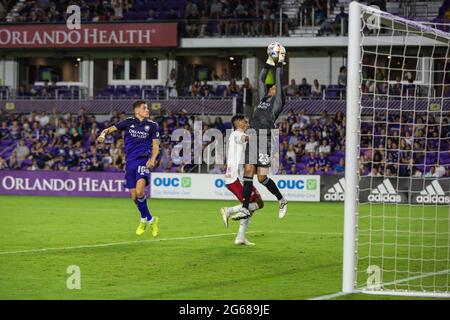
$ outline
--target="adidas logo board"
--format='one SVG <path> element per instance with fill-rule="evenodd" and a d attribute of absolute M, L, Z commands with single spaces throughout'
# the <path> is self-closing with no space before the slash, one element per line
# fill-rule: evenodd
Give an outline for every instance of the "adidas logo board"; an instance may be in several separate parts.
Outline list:
<path fill-rule="evenodd" d="M 401 196 L 397 193 L 389 179 L 385 179 L 385 180 L 374 189 L 373 189 L 371 193 L 368 197 L 369 202 L 393 203 L 400 203 L 401 201 Z"/>
<path fill-rule="evenodd" d="M 421 194 L 416 197 L 416 202 L 418 203 L 429 204 L 449 204 L 450 202 L 450 197 L 445 195 L 445 193 L 441 186 L 437 180 L 435 180 L 423 190 L 419 193 Z"/>
<path fill-rule="evenodd" d="M 330 188 L 324 196 L 325 201 L 344 201 L 345 182 L 345 178 L 342 178 Z"/>

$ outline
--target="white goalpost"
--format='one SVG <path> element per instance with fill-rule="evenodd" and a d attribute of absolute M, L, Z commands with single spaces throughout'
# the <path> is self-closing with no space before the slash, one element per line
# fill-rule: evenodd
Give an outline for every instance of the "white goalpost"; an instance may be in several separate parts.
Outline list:
<path fill-rule="evenodd" d="M 347 293 L 362 292 L 372 294 L 441 297 L 450 297 L 450 125 L 450 25 L 412 21 L 352 1 L 349 13 L 349 36 L 347 66 L 347 88 L 345 180 L 345 205 L 342 292 Z"/>

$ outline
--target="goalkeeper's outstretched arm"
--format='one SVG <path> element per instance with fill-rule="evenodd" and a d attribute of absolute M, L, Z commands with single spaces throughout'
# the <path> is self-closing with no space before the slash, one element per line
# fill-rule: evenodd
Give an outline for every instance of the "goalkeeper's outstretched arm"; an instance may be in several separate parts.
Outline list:
<path fill-rule="evenodd" d="M 265 80 L 266 80 L 270 65 L 269 65 L 266 63 L 265 67 L 261 69 L 259 80 L 259 98 L 261 101 L 264 97 L 266 93 L 266 89 Z"/>
<path fill-rule="evenodd" d="M 280 62 L 277 64 L 276 71 L 276 94 L 272 110 L 274 117 L 276 120 L 282 111 L 285 103 L 285 99 L 282 86 L 283 72 L 283 64 L 284 63 Z"/>
<path fill-rule="evenodd" d="M 107 135 L 111 134 L 116 131 L 118 130 L 117 127 L 113 125 L 113 126 L 107 128 L 103 130 L 97 139 L 98 144 L 99 143 L 103 143 Z"/>

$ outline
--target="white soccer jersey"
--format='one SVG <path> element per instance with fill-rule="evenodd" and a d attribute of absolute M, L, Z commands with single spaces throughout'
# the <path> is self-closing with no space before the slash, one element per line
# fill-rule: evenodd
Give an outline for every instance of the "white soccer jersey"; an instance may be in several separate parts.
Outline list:
<path fill-rule="evenodd" d="M 245 159 L 245 154 L 246 142 L 242 142 L 242 137 L 246 135 L 243 131 L 235 130 L 230 134 L 228 143 L 227 162 L 227 168 L 225 178 L 225 183 L 228 184 L 232 183 L 242 176 L 243 172 L 243 166 Z"/>

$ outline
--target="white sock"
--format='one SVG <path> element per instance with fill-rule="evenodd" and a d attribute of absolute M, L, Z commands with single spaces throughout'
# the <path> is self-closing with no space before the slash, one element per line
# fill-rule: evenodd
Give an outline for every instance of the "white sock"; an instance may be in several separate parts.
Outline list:
<path fill-rule="evenodd" d="M 257 203 L 255 202 L 253 202 L 249 204 L 249 211 L 257 211 L 255 210 L 259 209 L 259 207 Z"/>
<path fill-rule="evenodd" d="M 144 223 L 148 222 L 147 221 L 147 218 L 141 218 L 141 222 Z"/>
<path fill-rule="evenodd" d="M 230 215 L 230 214 L 239 212 L 239 211 L 242 207 L 242 205 L 238 205 L 233 207 L 228 207 L 227 210 L 227 214 Z"/>
<path fill-rule="evenodd" d="M 154 221 L 154 217 L 151 217 L 153 218 L 149 221 L 147 222 L 150 224 L 152 224 Z"/>
<path fill-rule="evenodd" d="M 245 238 L 245 233 L 248 227 L 250 220 L 250 218 L 246 218 L 248 219 L 244 219 L 240 220 L 240 225 L 239 230 L 237 235 L 237 239 L 244 240 Z"/>

